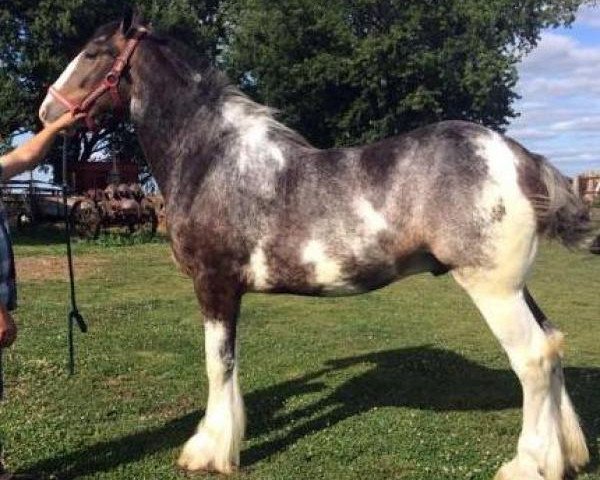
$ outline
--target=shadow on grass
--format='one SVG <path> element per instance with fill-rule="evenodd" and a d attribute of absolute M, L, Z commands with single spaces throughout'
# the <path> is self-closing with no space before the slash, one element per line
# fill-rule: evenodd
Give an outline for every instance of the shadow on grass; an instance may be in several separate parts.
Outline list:
<path fill-rule="evenodd" d="M 121 228 L 116 230 L 104 230 L 95 238 L 83 239 L 78 237 L 76 233 L 72 232 L 72 241 L 75 243 L 81 242 L 85 245 L 106 247 L 129 246 L 152 243 L 168 243 L 168 238 L 166 234 L 160 233 L 152 234 L 148 232 L 137 231 L 133 233 L 129 233 Z M 66 239 L 66 232 L 63 224 L 57 223 L 53 224 L 43 224 L 35 225 L 19 230 L 15 229 L 11 230 L 11 234 L 14 245 L 25 246 L 38 246 L 65 245 Z"/>
<path fill-rule="evenodd" d="M 42 224 L 28 227 L 21 230 L 13 229 L 11 231 L 12 240 L 15 245 L 28 246 L 40 246 L 65 244 L 65 232 L 64 225 L 60 224 Z"/>
<path fill-rule="evenodd" d="M 366 412 L 376 407 L 394 406 L 437 411 L 474 411 L 519 408 L 521 402 L 518 384 L 511 371 L 491 369 L 477 364 L 453 352 L 425 346 L 416 348 L 392 350 L 329 361 L 321 370 L 250 393 L 245 398 L 250 422 L 248 436 L 252 438 L 268 434 L 278 437 L 249 448 L 242 453 L 242 465 L 249 466 L 285 449 L 303 437 L 327 428 L 352 416 Z M 79 476 L 109 471 L 121 465 L 135 462 L 155 453 L 180 446 L 194 430 L 202 412 L 196 411 L 170 421 L 160 427 L 101 443 L 39 462 L 28 469 L 28 473 L 54 474 L 60 480 L 74 479 Z M 567 368 L 566 375 L 574 401 L 588 430 L 590 439 L 595 439 L 600 429 L 600 369 Z M 321 399 L 310 405 L 283 415 L 279 415 L 291 398 L 326 391 L 326 376 L 359 366 L 366 367 L 366 371 L 350 378 Z M 598 469 L 598 446 L 591 440 L 592 461 L 591 470 Z M 291 424 L 298 425 L 287 431 Z"/>

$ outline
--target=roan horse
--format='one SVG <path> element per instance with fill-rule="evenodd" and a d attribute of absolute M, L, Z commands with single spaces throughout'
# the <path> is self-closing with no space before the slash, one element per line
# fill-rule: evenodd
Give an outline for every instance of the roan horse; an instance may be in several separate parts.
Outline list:
<path fill-rule="evenodd" d="M 178 462 L 187 471 L 231 472 L 238 466 L 246 418 L 237 377 L 236 327 L 242 295 L 247 292 L 289 293 L 305 295 L 349 295 L 370 291 L 417 272 L 450 273 L 474 301 L 508 355 L 523 388 L 523 423 L 516 457 L 500 469 L 496 478 L 516 480 L 560 480 L 575 473 L 589 460 L 586 443 L 564 385 L 561 358 L 562 335 L 548 321 L 525 287 L 525 278 L 533 262 L 540 234 L 552 234 L 571 244 L 585 226 L 586 215 L 578 199 L 571 192 L 568 181 L 541 156 L 533 154 L 514 141 L 481 126 L 460 121 L 441 122 L 375 144 L 354 148 L 319 150 L 275 120 L 270 109 L 253 102 L 229 84 L 221 73 L 203 65 L 172 39 L 159 36 L 137 17 L 129 15 L 121 22 L 102 26 L 58 79 L 39 110 L 42 122 L 50 122 L 68 108 L 75 108 L 101 83 L 119 56 L 118 94 L 127 106 L 151 169 L 165 198 L 169 231 L 175 260 L 192 279 L 204 318 L 209 393 L 205 417 L 184 447 Z M 107 89 L 88 105 L 90 118 L 112 109 Z"/>

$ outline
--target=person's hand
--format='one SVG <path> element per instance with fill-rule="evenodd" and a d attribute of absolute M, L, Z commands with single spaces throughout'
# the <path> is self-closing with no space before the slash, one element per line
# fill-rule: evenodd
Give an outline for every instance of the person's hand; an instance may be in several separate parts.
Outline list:
<path fill-rule="evenodd" d="M 46 125 L 46 128 L 50 128 L 58 132 L 67 129 L 73 126 L 77 122 L 85 117 L 87 115 L 84 113 L 77 113 L 74 115 L 70 112 L 66 112 L 56 120 Z"/>
<path fill-rule="evenodd" d="M 17 334 L 17 328 L 15 323 L 10 313 L 3 308 L 1 309 L 4 310 L 0 312 L 0 348 L 5 348 L 10 346 L 15 341 Z"/>

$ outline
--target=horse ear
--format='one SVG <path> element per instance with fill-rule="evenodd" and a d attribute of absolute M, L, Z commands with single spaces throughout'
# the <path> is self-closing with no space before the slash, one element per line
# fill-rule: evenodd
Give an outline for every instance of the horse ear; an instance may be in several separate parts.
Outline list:
<path fill-rule="evenodd" d="M 139 10 L 135 10 L 134 12 L 133 19 L 133 25 L 137 28 L 144 28 L 147 24 L 146 20 L 144 16 Z"/>
<path fill-rule="evenodd" d="M 130 38 L 137 30 L 146 28 L 146 22 L 142 14 L 136 9 L 130 8 L 132 7 L 127 7 L 124 13 L 124 16 L 121 25 L 121 32 L 126 38 Z"/>
<path fill-rule="evenodd" d="M 120 28 L 121 33 L 127 38 L 132 32 L 134 16 L 134 12 L 132 8 L 128 6 L 125 9 L 122 22 Z"/>

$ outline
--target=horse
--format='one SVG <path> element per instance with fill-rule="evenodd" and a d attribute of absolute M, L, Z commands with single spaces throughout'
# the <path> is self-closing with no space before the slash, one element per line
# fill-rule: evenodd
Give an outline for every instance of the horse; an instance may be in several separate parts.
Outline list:
<path fill-rule="evenodd" d="M 195 433 L 184 445 L 177 464 L 184 470 L 230 473 L 238 469 L 246 419 L 238 378 L 236 330 L 243 294 L 254 292 L 323 296 L 355 295 L 376 289 L 415 273 L 450 274 L 470 296 L 508 356 L 523 390 L 523 422 L 515 457 L 498 469 L 497 480 L 561 480 L 579 471 L 589 460 L 585 438 L 565 387 L 561 365 L 563 334 L 549 322 L 524 283 L 534 260 L 540 236 L 554 237 L 569 245 L 576 243 L 586 229 L 586 211 L 565 177 L 542 156 L 534 154 L 510 138 L 477 124 L 460 121 L 443 121 L 368 145 L 348 148 L 317 149 L 296 132 L 277 121 L 273 110 L 249 99 L 201 57 L 172 38 L 157 33 L 137 14 L 127 14 L 122 21 L 101 26 L 52 86 L 39 111 L 41 122 L 48 123 L 69 109 L 87 112 L 89 124 L 122 105 L 131 118 L 146 159 L 164 197 L 171 248 L 177 264 L 192 280 L 204 322 L 206 366 L 209 388 L 206 412 Z"/>

